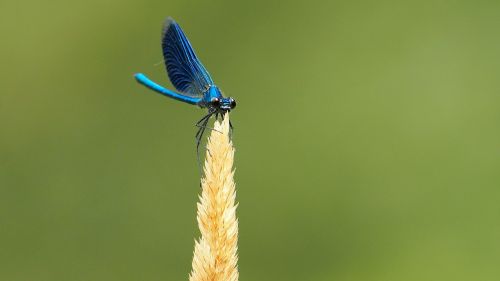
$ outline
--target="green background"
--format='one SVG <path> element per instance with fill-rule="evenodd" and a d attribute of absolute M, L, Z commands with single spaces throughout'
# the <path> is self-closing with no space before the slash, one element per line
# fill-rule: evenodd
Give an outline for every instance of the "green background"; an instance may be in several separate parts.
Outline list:
<path fill-rule="evenodd" d="M 386 281 L 391 280 L 498 280 L 500 273 L 500 1 L 121 1 L 4 1 L 0 4 L 0 281 L 136 280 L 188 280 L 195 237 L 199 236 L 195 218 L 195 204 L 200 190 L 194 143 L 195 123 L 205 111 L 161 97 L 136 83 L 131 75 L 142 71 L 161 84 L 170 87 L 162 62 L 159 33 L 165 16 L 172 16 L 180 23 L 207 69 L 226 95 L 234 96 L 239 104 L 231 116 L 235 126 L 236 172 L 240 219 L 239 266 L 242 280 Z"/>

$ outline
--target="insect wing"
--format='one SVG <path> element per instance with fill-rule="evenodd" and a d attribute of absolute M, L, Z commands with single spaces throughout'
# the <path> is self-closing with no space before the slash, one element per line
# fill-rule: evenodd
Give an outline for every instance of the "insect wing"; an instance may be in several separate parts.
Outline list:
<path fill-rule="evenodd" d="M 176 89 L 184 94 L 194 97 L 201 97 L 205 91 L 209 88 L 209 86 L 214 84 L 209 74 L 197 57 L 190 43 L 180 27 L 173 19 L 168 18 L 165 23 L 162 34 L 162 48 L 168 75 L 170 80 Z"/>

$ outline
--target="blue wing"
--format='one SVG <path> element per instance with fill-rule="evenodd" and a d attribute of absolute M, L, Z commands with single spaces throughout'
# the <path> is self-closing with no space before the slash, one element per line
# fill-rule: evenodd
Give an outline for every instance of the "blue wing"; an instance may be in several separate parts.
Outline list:
<path fill-rule="evenodd" d="M 190 43 L 177 23 L 173 19 L 168 18 L 165 23 L 162 35 L 162 47 L 168 75 L 171 82 L 177 90 L 186 95 L 194 97 L 201 97 L 205 91 L 209 88 L 209 86 L 214 84 L 209 74 L 197 57 Z"/>

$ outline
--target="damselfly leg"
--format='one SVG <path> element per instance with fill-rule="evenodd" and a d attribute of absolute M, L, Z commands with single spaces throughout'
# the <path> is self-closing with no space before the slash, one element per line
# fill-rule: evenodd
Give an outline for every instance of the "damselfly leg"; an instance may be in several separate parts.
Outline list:
<path fill-rule="evenodd" d="M 197 159 L 200 171 L 201 175 L 202 173 L 202 169 L 199 151 L 199 147 L 201 142 L 202 137 L 207 127 L 207 124 L 210 118 L 213 114 L 213 112 L 210 112 L 206 115 L 195 124 L 195 126 L 199 128 L 195 136 L 196 144 L 196 149 Z"/>
<path fill-rule="evenodd" d="M 218 131 L 216 132 L 223 133 L 211 127 L 207 126 L 211 116 L 212 117 L 215 113 L 215 120 L 219 120 L 218 119 L 220 115 L 221 120 L 223 119 L 223 115 L 220 113 L 214 110 L 215 111 L 211 111 L 196 123 L 195 126 L 199 128 L 195 136 L 196 144 L 196 149 L 198 164 L 200 169 L 200 173 L 202 173 L 202 165 L 200 157 L 199 148 L 202 141 L 202 138 L 206 129 L 213 130 Z M 229 121 L 230 129 L 230 138 L 232 135 L 233 127 L 231 121 Z"/>

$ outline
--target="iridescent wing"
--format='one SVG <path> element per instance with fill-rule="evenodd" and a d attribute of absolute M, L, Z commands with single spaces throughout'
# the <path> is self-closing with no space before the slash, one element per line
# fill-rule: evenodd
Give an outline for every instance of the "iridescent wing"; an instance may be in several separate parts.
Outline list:
<path fill-rule="evenodd" d="M 214 84 L 209 74 L 197 57 L 190 43 L 180 27 L 173 19 L 169 18 L 165 22 L 162 34 L 162 48 L 168 75 L 170 80 L 176 89 L 182 93 L 194 97 L 201 97 L 205 91 L 209 88 L 209 86 Z"/>

